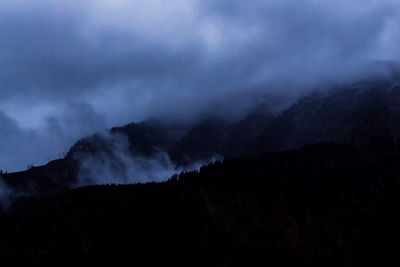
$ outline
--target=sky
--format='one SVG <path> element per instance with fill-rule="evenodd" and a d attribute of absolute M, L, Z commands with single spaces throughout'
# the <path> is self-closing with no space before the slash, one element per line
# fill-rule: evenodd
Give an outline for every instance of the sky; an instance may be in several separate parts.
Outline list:
<path fill-rule="evenodd" d="M 381 71 L 369 63 L 378 60 L 400 60 L 400 50 L 396 48 L 400 42 L 400 2 L 396 0 L 278 0 L 252 1 L 230 0 L 145 0 L 141 1 L 113 0 L 60 1 L 56 0 L 1 0 L 0 5 L 0 169 L 8 171 L 22 170 L 31 164 L 37 165 L 61 156 L 79 138 L 111 127 L 154 117 L 167 121 L 195 121 L 205 114 L 218 114 L 230 118 L 238 118 L 254 104 L 255 99 L 281 97 L 290 101 L 313 88 L 333 83 L 353 80 Z"/>

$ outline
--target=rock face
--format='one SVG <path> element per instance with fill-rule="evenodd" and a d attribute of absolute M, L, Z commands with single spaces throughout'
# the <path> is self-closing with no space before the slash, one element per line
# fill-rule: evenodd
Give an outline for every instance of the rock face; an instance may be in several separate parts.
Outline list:
<path fill-rule="evenodd" d="M 247 153 L 247 149 L 249 145 L 256 141 L 256 140 L 265 129 L 269 127 L 273 121 L 274 117 L 272 112 L 267 104 L 261 104 L 256 106 L 252 112 L 248 116 L 231 127 L 227 133 L 226 133 L 222 142 L 220 153 L 226 158 L 237 157 L 245 156 Z"/>
<path fill-rule="evenodd" d="M 400 86 L 394 81 L 373 81 L 335 88 L 323 93 L 316 93 L 300 100 L 275 118 L 270 126 L 266 128 L 253 145 L 249 147 L 251 153 L 261 154 L 269 151 L 290 149 L 313 143 L 328 142 L 365 143 L 377 138 L 388 139 L 398 137 L 400 133 L 399 123 L 400 119 Z"/>
<path fill-rule="evenodd" d="M 178 166 L 183 165 L 187 165 L 197 161 L 204 161 L 219 155 L 221 151 L 221 145 L 227 132 L 228 132 L 233 125 L 223 120 L 215 119 L 208 119 L 195 126 L 186 133 L 169 152 L 171 158 Z"/>

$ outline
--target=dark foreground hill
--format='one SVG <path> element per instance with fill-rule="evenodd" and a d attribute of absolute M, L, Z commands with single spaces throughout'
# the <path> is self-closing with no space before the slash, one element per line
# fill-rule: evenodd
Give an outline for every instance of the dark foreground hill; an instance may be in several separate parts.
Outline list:
<path fill-rule="evenodd" d="M 167 182 L 131 185 L 115 185 L 93 186 L 61 192 L 53 196 L 37 199 L 32 198 L 15 202 L 8 212 L 0 216 L 0 266 L 94 266 L 98 265 L 117 266 L 183 265 L 188 266 L 398 266 L 400 245 L 400 150 L 388 141 L 364 146 L 325 144 L 306 147 L 300 150 L 270 153 L 261 157 L 244 159 L 232 159 L 202 167 L 199 173 L 194 171 L 175 176 Z"/>

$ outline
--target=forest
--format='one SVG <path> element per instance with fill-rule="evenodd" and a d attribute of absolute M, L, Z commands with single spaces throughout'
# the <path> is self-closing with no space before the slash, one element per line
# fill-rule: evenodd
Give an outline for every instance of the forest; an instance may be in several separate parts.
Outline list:
<path fill-rule="evenodd" d="M 392 266 L 398 263 L 397 253 L 400 248 L 400 208 L 398 204 L 400 200 L 400 148 L 393 142 L 388 141 L 385 146 L 375 142 L 362 146 L 347 144 L 324 143 L 306 146 L 301 149 L 268 153 L 262 156 L 243 159 L 230 159 L 204 166 L 198 171 L 185 172 L 174 176 L 166 182 L 128 185 L 99 185 L 61 191 L 51 196 L 20 198 L 0 217 L 0 261 L 8 266 L 59 266 L 96 265 L 137 266 L 165 265 L 169 264 L 191 266 Z"/>

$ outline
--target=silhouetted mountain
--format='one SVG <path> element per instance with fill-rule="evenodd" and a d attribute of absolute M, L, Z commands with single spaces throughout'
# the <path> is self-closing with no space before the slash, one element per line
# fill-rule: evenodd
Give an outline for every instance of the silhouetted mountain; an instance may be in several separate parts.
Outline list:
<path fill-rule="evenodd" d="M 253 109 L 248 116 L 231 127 L 224 137 L 222 143 L 220 153 L 226 158 L 245 156 L 247 155 L 247 149 L 260 135 L 264 130 L 270 126 L 273 121 L 274 117 L 268 105 L 266 104 L 260 104 Z"/>
<path fill-rule="evenodd" d="M 151 159 L 161 152 L 167 154 L 175 167 L 185 166 L 219 157 L 227 158 L 260 155 L 267 152 L 299 148 L 305 145 L 323 142 L 349 143 L 361 145 L 375 143 L 379 146 L 386 145 L 390 146 L 400 138 L 400 84 L 396 74 L 385 80 L 370 80 L 316 92 L 299 100 L 275 117 L 265 103 L 256 107 L 243 119 L 234 123 L 212 118 L 206 119 L 186 129 L 181 126 L 169 126 L 155 120 L 146 121 L 113 128 L 105 135 L 96 134 L 79 140 L 70 150 L 66 158 L 49 163 L 45 166 L 33 168 L 24 172 L 4 175 L 4 180 L 11 185 L 27 191 L 29 187 L 38 187 L 37 191 L 50 192 L 54 189 L 69 187 L 76 182 L 82 162 L 89 157 L 99 158 L 111 162 L 111 168 L 118 169 L 124 167 L 126 162 L 120 160 L 121 148 L 125 156 Z"/>
<path fill-rule="evenodd" d="M 225 136 L 232 125 L 226 121 L 214 119 L 209 119 L 204 121 L 203 121 L 188 131 L 170 151 L 171 159 L 178 165 L 188 165 L 194 162 L 207 160 L 221 154 L 221 145 Z"/>
<path fill-rule="evenodd" d="M 400 146 L 400 88 L 398 76 L 393 75 L 391 79 L 366 81 L 317 92 L 301 99 L 275 117 L 266 105 L 257 106 L 249 115 L 236 123 L 210 118 L 187 128 L 180 126 L 168 126 L 154 120 L 113 128 L 105 135 L 96 134 L 79 140 L 63 159 L 52 161 L 43 166 L 31 167 L 26 171 L 1 175 L 3 179 L 14 191 L 11 207 L 0 212 L 0 263 L 5 266 L 25 266 L 128 265 L 251 266 L 399 266 L 396 254 L 400 248 L 400 209 L 397 204 L 400 200 Z M 183 172 L 162 183 L 97 186 L 75 189 L 84 161 L 91 157 L 101 161 L 91 167 L 98 168 L 107 163 L 116 170 L 127 166 L 124 157 L 154 160 L 160 152 L 168 155 L 174 166 L 183 166 L 223 155 L 225 161 L 203 166 L 200 171 Z"/>
<path fill-rule="evenodd" d="M 173 141 L 161 124 L 154 122 L 146 122 L 139 123 L 133 123 L 120 127 L 114 127 L 109 132 L 109 136 L 117 136 L 119 135 L 127 138 L 129 151 L 133 155 L 140 155 L 150 157 L 159 151 L 166 151 L 173 145 Z M 96 153 L 102 152 L 110 154 L 112 153 L 112 142 L 117 142 L 121 140 L 114 140 L 105 136 L 96 134 L 94 135 L 80 140 L 71 148 L 69 153 L 73 154 Z"/>
<path fill-rule="evenodd" d="M 3 178 L 7 184 L 16 190 L 14 197 L 19 197 L 20 195 L 43 194 L 50 194 L 58 191 L 67 189 L 71 187 L 71 185 L 75 183 L 79 172 L 79 162 L 68 156 L 64 158 L 52 161 L 45 165 L 37 167 L 33 166 L 24 171 L 12 173 L 6 173 L 2 175 Z"/>
<path fill-rule="evenodd" d="M 398 137 L 400 133 L 400 115 L 399 111 L 400 99 L 400 86 L 394 81 L 371 81 L 332 89 L 326 92 L 317 92 L 300 100 L 275 118 L 272 122 L 249 148 L 248 154 L 260 154 L 270 151 L 297 148 L 307 144 L 326 142 L 364 143 L 376 138 Z"/>

